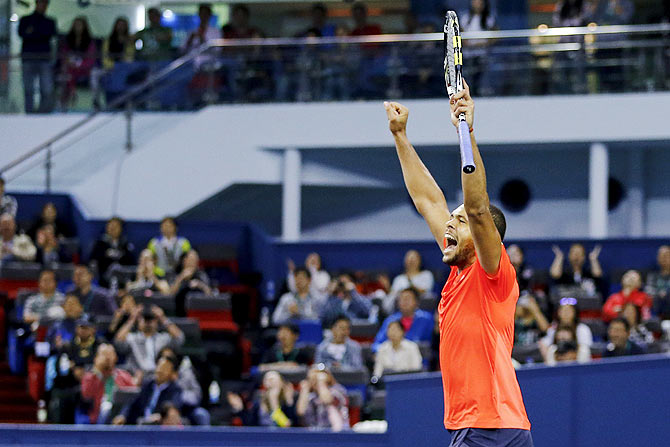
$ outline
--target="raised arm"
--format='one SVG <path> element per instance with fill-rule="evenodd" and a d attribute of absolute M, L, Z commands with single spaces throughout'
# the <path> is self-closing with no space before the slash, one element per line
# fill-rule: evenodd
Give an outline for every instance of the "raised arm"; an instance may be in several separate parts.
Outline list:
<path fill-rule="evenodd" d="M 485 168 L 479 151 L 473 131 L 474 109 L 474 101 L 470 95 L 469 88 L 464 81 L 464 89 L 453 96 L 450 101 L 451 115 L 452 122 L 457 129 L 459 122 L 457 117 L 464 112 L 469 129 L 474 161 L 476 169 L 471 174 L 461 173 L 464 201 L 464 208 L 468 218 L 468 223 L 474 243 L 477 256 L 482 267 L 488 274 L 493 275 L 498 271 L 502 249 L 501 238 L 496 227 L 489 208 L 490 204 L 487 192 Z"/>
<path fill-rule="evenodd" d="M 389 120 L 389 127 L 394 138 L 398 156 L 400 162 L 404 180 L 407 189 L 417 210 L 423 217 L 427 223 L 441 250 L 442 248 L 446 222 L 450 218 L 446 200 L 443 193 L 409 141 L 406 132 L 406 127 L 409 111 L 405 106 L 394 102 L 385 102 L 384 106 Z"/>

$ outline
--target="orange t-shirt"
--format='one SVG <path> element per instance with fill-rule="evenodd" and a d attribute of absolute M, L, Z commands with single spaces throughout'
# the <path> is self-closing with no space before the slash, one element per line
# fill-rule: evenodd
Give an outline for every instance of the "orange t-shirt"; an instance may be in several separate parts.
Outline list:
<path fill-rule="evenodd" d="M 494 276 L 488 275 L 477 260 L 459 274 L 457 267 L 452 267 L 449 277 L 444 287 L 439 307 L 440 346 L 439 351 L 444 393 L 445 416 L 444 421 L 446 429 L 479 428 L 502 428 L 531 429 L 511 358 L 514 336 L 514 314 L 519 292 L 515 271 L 503 245 L 499 269 Z"/>

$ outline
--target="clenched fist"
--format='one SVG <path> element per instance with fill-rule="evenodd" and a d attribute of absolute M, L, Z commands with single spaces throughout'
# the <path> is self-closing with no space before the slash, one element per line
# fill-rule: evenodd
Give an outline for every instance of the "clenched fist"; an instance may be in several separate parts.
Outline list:
<path fill-rule="evenodd" d="M 409 111 L 406 107 L 399 103 L 395 102 L 384 102 L 384 106 L 386 111 L 389 122 L 389 129 L 394 135 L 400 133 L 404 133 L 406 129 Z"/>

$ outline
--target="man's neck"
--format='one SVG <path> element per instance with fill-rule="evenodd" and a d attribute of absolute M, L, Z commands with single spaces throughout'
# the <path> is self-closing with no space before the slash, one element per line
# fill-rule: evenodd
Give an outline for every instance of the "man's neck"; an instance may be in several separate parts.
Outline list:
<path fill-rule="evenodd" d="M 469 261 L 460 265 L 457 265 L 458 270 L 458 274 L 459 274 L 464 270 L 473 265 L 476 259 L 476 256 L 473 256 Z"/>
<path fill-rule="evenodd" d="M 283 346 L 282 344 L 281 349 L 282 353 L 287 354 L 292 352 L 294 348 L 294 345 L 287 346 Z"/>
<path fill-rule="evenodd" d="M 90 284 L 78 288 L 83 295 L 87 295 L 92 289 L 92 285 Z"/>

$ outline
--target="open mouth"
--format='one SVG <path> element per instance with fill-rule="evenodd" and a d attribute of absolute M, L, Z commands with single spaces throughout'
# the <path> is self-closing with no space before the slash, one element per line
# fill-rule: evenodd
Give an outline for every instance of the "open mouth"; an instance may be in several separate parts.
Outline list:
<path fill-rule="evenodd" d="M 458 244 L 456 238 L 448 234 L 445 234 L 444 241 L 444 251 L 445 253 L 456 249 Z"/>

